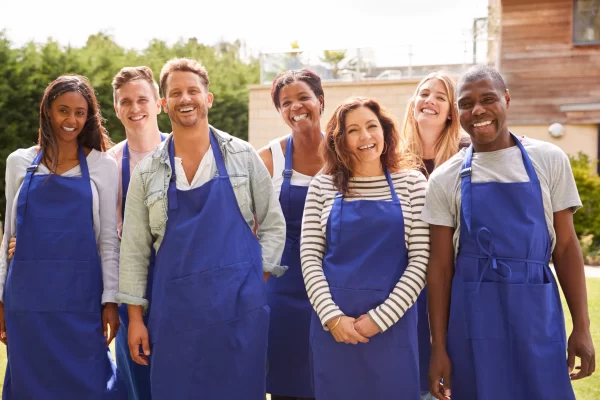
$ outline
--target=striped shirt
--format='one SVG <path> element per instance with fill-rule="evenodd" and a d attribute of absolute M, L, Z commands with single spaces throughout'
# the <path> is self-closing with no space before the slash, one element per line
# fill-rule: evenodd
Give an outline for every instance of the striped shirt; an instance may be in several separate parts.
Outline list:
<path fill-rule="evenodd" d="M 408 253 L 408 266 L 384 303 L 369 311 L 370 316 L 382 332 L 388 329 L 397 322 L 414 303 L 426 284 L 426 273 L 429 256 L 429 225 L 419 219 L 425 201 L 426 181 L 420 171 L 404 170 L 391 175 L 396 192 L 402 205 L 405 227 L 405 240 Z M 308 192 L 302 224 L 302 232 L 300 252 L 303 276 L 309 299 L 325 329 L 328 321 L 344 314 L 333 301 L 323 268 L 323 260 L 326 250 L 326 229 L 328 219 L 337 191 L 333 184 L 332 175 L 318 175 L 313 179 Z M 392 201 L 392 196 L 385 176 L 351 178 L 349 185 L 350 193 L 344 197 L 344 201 L 363 200 L 377 200 Z"/>

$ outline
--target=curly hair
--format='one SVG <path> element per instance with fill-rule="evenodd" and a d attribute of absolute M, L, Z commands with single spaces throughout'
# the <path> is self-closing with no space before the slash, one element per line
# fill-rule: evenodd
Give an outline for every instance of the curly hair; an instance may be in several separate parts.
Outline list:
<path fill-rule="evenodd" d="M 349 112 L 362 107 L 370 109 L 377 117 L 382 127 L 384 136 L 384 150 L 380 157 L 382 165 L 391 172 L 395 172 L 405 169 L 417 169 L 419 165 L 417 157 L 408 150 L 403 138 L 399 135 L 396 122 L 393 116 L 374 99 L 359 97 L 352 97 L 337 107 L 327 124 L 325 140 L 321 146 L 320 151 L 324 162 L 323 173 L 333 176 L 333 183 L 337 190 L 345 195 L 349 193 L 349 183 L 354 167 L 354 161 L 352 153 L 348 147 L 346 139 L 346 118 Z"/>
<path fill-rule="evenodd" d="M 53 171 L 57 168 L 59 150 L 55 135 L 51 127 L 50 114 L 51 105 L 56 98 L 68 92 L 79 92 L 85 99 L 88 106 L 87 119 L 82 129 L 77 138 L 78 145 L 103 152 L 109 149 L 114 144 L 111 140 L 106 130 L 102 124 L 103 120 L 95 93 L 89 81 L 86 77 L 78 75 L 62 75 L 49 84 L 45 90 L 40 105 L 40 122 L 38 144 L 42 153 L 42 162 Z"/>

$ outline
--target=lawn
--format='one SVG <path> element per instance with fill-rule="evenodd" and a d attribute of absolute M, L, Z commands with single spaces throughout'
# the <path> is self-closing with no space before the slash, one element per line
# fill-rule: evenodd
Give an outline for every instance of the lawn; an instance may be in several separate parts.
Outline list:
<path fill-rule="evenodd" d="M 587 286 L 589 302 L 589 310 L 592 323 L 591 327 L 593 339 L 598 356 L 600 359 L 600 279 L 596 278 L 587 278 Z M 600 399 L 600 369 L 592 377 L 582 380 L 574 382 L 574 386 L 577 400 L 595 400 Z M 6 362 L 6 353 L 5 348 L 3 345 L 0 351 L 0 390 L 1 390 L 4 378 L 4 374 Z M 570 332 L 571 326 L 570 316 L 567 309 L 565 313 L 567 325 L 567 332 Z M 110 346 L 114 355 L 114 345 Z"/>

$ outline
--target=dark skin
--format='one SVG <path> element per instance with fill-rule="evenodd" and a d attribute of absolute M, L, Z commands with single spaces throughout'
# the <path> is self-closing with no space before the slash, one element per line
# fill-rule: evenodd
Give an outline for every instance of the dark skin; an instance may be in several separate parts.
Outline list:
<path fill-rule="evenodd" d="M 556 243 L 552 256 L 558 280 L 565 296 L 573 321 L 573 330 L 569 338 L 567 348 L 567 362 L 572 381 L 592 375 L 595 370 L 595 353 L 590 331 L 590 322 L 588 310 L 583 258 L 574 228 L 572 210 L 567 209 L 553 213 L 553 221 L 556 234 Z M 451 362 L 448 356 L 446 338 L 448 326 L 451 293 L 454 270 L 453 227 L 430 225 L 430 243 L 431 249 L 427 275 L 429 312 L 432 341 L 432 354 L 429 375 L 430 392 L 439 400 L 447 399 L 451 394 Z M 510 96 L 507 90 L 503 90 L 490 79 L 487 78 L 464 83 L 457 88 L 457 95 L 460 121 L 463 128 L 471 137 L 475 152 L 488 152 L 504 149 L 515 145 L 506 123 L 506 112 L 510 105 Z M 580 358 L 580 366 L 575 367 L 576 358 Z"/>

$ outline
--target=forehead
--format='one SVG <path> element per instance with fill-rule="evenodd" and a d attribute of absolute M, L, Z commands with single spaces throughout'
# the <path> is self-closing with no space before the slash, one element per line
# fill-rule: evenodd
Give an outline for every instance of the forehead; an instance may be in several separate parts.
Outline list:
<path fill-rule="evenodd" d="M 88 104 L 85 98 L 82 94 L 77 91 L 70 91 L 57 96 L 52 102 L 52 106 L 66 106 L 74 108 L 87 108 Z"/>
<path fill-rule="evenodd" d="M 203 87 L 202 81 L 200 77 L 193 72 L 185 71 L 174 71 L 168 74 L 166 82 L 169 90 L 178 87 L 178 88 L 195 86 L 199 87 Z"/>
<path fill-rule="evenodd" d="M 446 88 L 444 84 L 441 80 L 436 78 L 432 78 L 427 81 L 419 87 L 419 92 L 424 90 L 428 90 L 437 92 L 441 92 L 447 94 L 447 92 Z"/>
<path fill-rule="evenodd" d="M 295 81 L 290 83 L 286 85 L 281 88 L 279 97 L 282 98 L 294 96 L 300 94 L 298 93 L 306 92 L 310 94 L 314 94 L 310 86 L 306 82 L 298 80 L 300 81 Z"/>
<path fill-rule="evenodd" d="M 369 108 L 364 106 L 360 106 L 360 107 L 350 111 L 347 113 L 346 118 L 345 125 L 349 126 L 353 124 L 362 124 L 373 119 L 377 120 L 378 119 L 375 113 Z"/>
<path fill-rule="evenodd" d="M 470 82 L 465 82 L 461 84 L 457 89 L 457 96 L 460 101 L 461 98 L 480 95 L 484 93 L 488 93 L 493 92 L 501 96 L 501 91 L 497 88 L 492 79 L 488 77 L 484 77 Z"/>
<path fill-rule="evenodd" d="M 150 96 L 154 95 L 154 91 L 151 83 L 143 79 L 136 79 L 136 80 L 128 82 L 122 85 L 116 92 L 117 97 L 129 97 Z"/>

